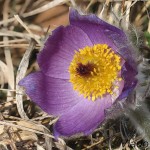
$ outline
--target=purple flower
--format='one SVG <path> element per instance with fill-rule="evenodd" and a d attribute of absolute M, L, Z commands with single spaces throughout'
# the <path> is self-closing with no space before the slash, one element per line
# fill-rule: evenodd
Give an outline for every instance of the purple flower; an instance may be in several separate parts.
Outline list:
<path fill-rule="evenodd" d="M 116 100 L 120 100 L 128 96 L 128 94 L 136 85 L 137 81 L 135 77 L 137 73 L 136 65 L 133 59 L 132 48 L 127 39 L 125 33 L 121 30 L 101 20 L 94 15 L 80 16 L 76 10 L 70 10 L 70 24 L 66 27 L 61 26 L 57 28 L 47 40 L 43 49 L 38 56 L 38 63 L 40 67 L 40 71 L 30 74 L 18 83 L 25 87 L 27 95 L 48 114 L 54 115 L 59 117 L 58 121 L 54 125 L 54 134 L 56 137 L 61 136 L 71 136 L 75 134 L 82 133 L 86 135 L 91 133 L 105 118 L 105 110 L 111 107 Z"/>

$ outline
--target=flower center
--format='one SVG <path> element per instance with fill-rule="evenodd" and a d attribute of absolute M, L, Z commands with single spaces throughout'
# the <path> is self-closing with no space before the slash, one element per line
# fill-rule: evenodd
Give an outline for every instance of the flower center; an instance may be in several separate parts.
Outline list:
<path fill-rule="evenodd" d="M 93 101 L 100 97 L 100 98 L 106 94 L 113 94 L 113 93 L 114 88 L 118 88 L 118 87 L 114 85 L 114 81 L 121 80 L 120 76 L 119 78 L 119 73 L 121 69 L 121 64 L 120 66 L 121 61 L 120 56 L 119 56 L 112 51 L 106 44 L 98 44 L 91 47 L 86 46 L 82 49 L 79 49 L 79 51 L 75 51 L 75 54 L 73 59 L 69 67 L 70 77 L 70 81 L 73 85 L 73 89 L 77 91 L 81 94 L 86 98 L 94 100 Z"/>

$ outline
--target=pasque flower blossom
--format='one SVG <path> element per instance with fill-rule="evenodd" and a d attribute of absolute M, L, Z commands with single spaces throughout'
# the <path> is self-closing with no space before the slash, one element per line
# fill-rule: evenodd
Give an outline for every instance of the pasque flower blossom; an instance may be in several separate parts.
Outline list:
<path fill-rule="evenodd" d="M 105 110 L 111 107 L 113 103 L 123 99 L 133 90 L 136 85 L 137 81 L 135 77 L 137 73 L 135 62 L 133 58 L 132 48 L 124 32 L 118 28 L 111 25 L 101 20 L 93 14 L 89 15 L 80 15 L 76 10 L 70 10 L 69 16 L 70 18 L 70 25 L 65 27 L 61 26 L 54 30 L 51 35 L 47 40 L 43 49 L 38 55 L 38 59 L 37 59 L 40 69 L 40 71 L 31 74 L 21 80 L 19 84 L 24 87 L 25 87 L 27 95 L 39 106 L 47 113 L 59 117 L 58 121 L 54 125 L 54 134 L 56 137 L 63 136 L 71 136 L 75 134 L 82 133 L 86 135 L 91 133 L 105 118 Z"/>

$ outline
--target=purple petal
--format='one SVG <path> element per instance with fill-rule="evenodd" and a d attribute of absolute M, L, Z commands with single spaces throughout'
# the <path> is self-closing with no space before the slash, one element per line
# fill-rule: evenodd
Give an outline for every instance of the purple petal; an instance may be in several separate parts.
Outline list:
<path fill-rule="evenodd" d="M 93 44 L 104 43 L 105 43 L 105 41 L 112 43 L 108 38 L 107 36 L 109 35 L 104 35 L 110 32 L 115 35 L 121 36 L 123 37 L 119 37 L 126 40 L 126 37 L 122 30 L 105 22 L 99 18 L 95 15 L 94 14 L 86 15 L 80 15 L 76 10 L 72 9 L 70 11 L 70 24 L 79 27 L 88 34 L 88 35 L 93 43 Z M 96 32 L 96 36 L 95 34 Z"/>
<path fill-rule="evenodd" d="M 116 83 L 119 87 L 120 88 L 116 91 L 117 90 L 112 91 L 117 95 L 115 97 L 108 95 L 107 95 L 101 99 L 97 99 L 97 100 L 93 102 L 94 101 L 88 100 L 83 98 L 78 104 L 73 107 L 68 111 L 65 112 L 59 119 L 54 126 L 54 134 L 56 138 L 60 136 L 69 136 L 73 135 L 77 133 L 83 133 L 86 135 L 91 133 L 105 118 L 105 112 L 104 114 L 105 109 L 106 109 L 112 106 L 112 105 L 115 101 L 122 91 L 124 85 L 124 81 L 123 80 Z"/>
<path fill-rule="evenodd" d="M 68 70 L 71 61 L 72 61 L 74 53 L 74 51 L 84 47 L 87 46 L 92 46 L 92 44 L 90 40 L 84 31 L 77 27 L 70 25 L 71 26 L 63 27 L 62 26 L 53 31 L 52 36 L 49 37 L 46 42 L 44 48 L 38 56 L 38 61 L 41 71 L 48 76 L 52 77 L 65 79 L 69 79 L 70 76 Z"/>
<path fill-rule="evenodd" d="M 107 23 L 103 21 L 96 16 L 92 14 L 90 15 L 84 16 L 79 15 L 78 12 L 72 9 L 71 8 L 70 15 L 70 24 L 81 28 L 89 37 L 93 43 L 94 44 L 102 43 L 103 44 L 108 44 L 113 50 L 121 55 L 132 67 L 134 69 L 136 68 L 135 61 L 134 63 L 133 57 L 131 45 L 130 45 L 124 32 L 118 28 Z"/>
<path fill-rule="evenodd" d="M 134 71 L 133 70 L 129 64 L 127 63 L 126 62 L 123 66 L 122 71 L 121 69 L 122 73 L 121 73 L 124 80 L 125 81 L 123 90 L 120 96 L 119 95 L 119 99 L 122 99 L 128 96 L 129 93 L 134 89 L 137 84 L 137 79 L 134 77 L 138 74 L 136 73 L 138 72 Z"/>
<path fill-rule="evenodd" d="M 58 79 L 49 77 L 45 75 L 41 72 L 37 72 L 29 75 L 19 82 L 19 85 L 25 87 L 27 95 L 38 105 L 46 112 L 49 114 L 54 115 L 59 115 L 67 111 L 79 102 L 81 98 L 75 90 L 74 92 L 71 83 L 66 80 Z"/>
<path fill-rule="evenodd" d="M 106 97 L 100 100 L 101 99 L 99 99 L 94 102 L 90 100 L 85 99 L 81 99 L 81 101 L 71 109 L 61 116 L 57 122 L 54 126 L 54 133 L 56 138 L 61 135 L 64 136 L 69 136 L 73 135 L 77 133 L 81 133 L 88 134 L 94 130 L 98 125 L 100 123 L 104 120 L 105 115 L 104 114 L 104 109 L 110 107 L 112 104 L 110 95 L 107 95 Z"/>

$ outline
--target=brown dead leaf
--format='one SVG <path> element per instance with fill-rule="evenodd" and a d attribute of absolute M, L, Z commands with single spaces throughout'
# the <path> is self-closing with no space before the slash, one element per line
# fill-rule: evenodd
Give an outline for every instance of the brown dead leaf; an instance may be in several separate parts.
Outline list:
<path fill-rule="evenodd" d="M 25 127 L 31 129 L 43 132 L 44 131 L 43 127 L 39 126 L 37 126 L 39 125 L 32 122 L 23 121 L 19 121 L 18 120 L 17 125 Z"/>
<path fill-rule="evenodd" d="M 32 140 L 33 141 L 37 141 L 38 139 L 36 134 L 28 131 L 20 131 L 16 133 L 15 132 L 14 137 L 15 141 L 19 142 L 22 141 Z"/>

